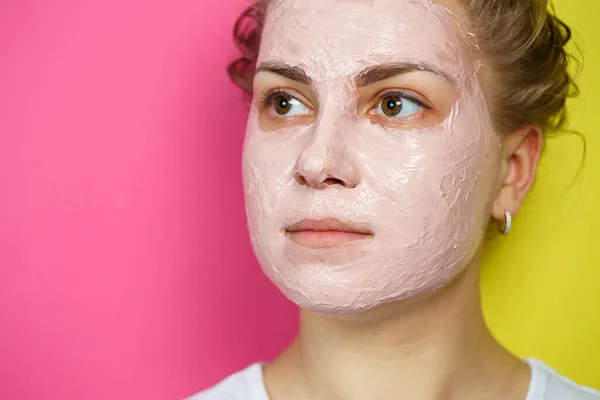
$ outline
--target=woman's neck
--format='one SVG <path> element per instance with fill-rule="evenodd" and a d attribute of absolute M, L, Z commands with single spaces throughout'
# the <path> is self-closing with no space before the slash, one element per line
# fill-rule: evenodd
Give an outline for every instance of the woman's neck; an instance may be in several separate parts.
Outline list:
<path fill-rule="evenodd" d="M 303 310 L 301 314 L 300 333 L 294 342 L 279 358 L 265 369 L 265 382 L 273 400 L 288 399 L 334 400 L 375 399 L 379 400 L 405 398 L 416 400 L 459 399 L 525 399 L 529 381 L 529 368 L 505 350 L 493 339 L 483 320 L 480 304 L 478 266 L 472 265 L 451 284 L 428 297 L 382 307 L 357 315 L 338 316 L 318 314 Z"/>

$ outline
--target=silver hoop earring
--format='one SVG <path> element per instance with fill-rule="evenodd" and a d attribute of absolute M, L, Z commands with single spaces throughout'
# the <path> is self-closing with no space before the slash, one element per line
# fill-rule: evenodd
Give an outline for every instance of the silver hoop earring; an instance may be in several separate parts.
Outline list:
<path fill-rule="evenodd" d="M 511 231 L 512 225 L 512 216 L 510 212 L 509 211 L 505 211 L 505 221 L 498 221 L 498 228 L 499 232 L 503 235 L 509 235 L 507 234 Z"/>

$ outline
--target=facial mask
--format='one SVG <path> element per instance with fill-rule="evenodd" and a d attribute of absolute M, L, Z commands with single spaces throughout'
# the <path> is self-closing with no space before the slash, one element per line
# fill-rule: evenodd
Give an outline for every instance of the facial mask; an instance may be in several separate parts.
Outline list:
<path fill-rule="evenodd" d="M 249 116 L 243 158 L 243 173 L 248 224 L 254 251 L 264 271 L 288 298 L 304 308 L 327 313 L 351 313 L 433 292 L 451 281 L 468 265 L 480 245 L 489 217 L 490 200 L 498 175 L 499 137 L 495 134 L 477 76 L 476 63 L 467 56 L 468 38 L 447 8 L 426 0 L 382 0 L 362 1 L 340 0 L 280 0 L 272 4 L 265 24 L 258 64 L 276 62 L 303 69 L 309 77 L 314 95 L 315 118 L 311 123 L 282 124 L 281 129 L 264 129 L 260 121 L 260 105 L 254 102 Z M 379 64 L 400 64 L 434 71 L 420 74 L 429 74 L 454 86 L 456 90 L 448 112 L 437 123 L 398 127 L 374 122 L 359 113 L 359 98 L 356 77 L 362 71 Z M 289 228 L 301 220 L 324 221 L 334 228 L 340 223 L 370 234 L 361 239 L 339 245 L 316 248 L 299 244 L 290 238 Z M 310 228 L 304 239 L 311 240 Z"/>

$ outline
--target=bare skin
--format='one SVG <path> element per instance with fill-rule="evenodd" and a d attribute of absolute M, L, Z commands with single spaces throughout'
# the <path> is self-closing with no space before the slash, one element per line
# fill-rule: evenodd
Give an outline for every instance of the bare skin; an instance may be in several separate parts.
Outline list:
<path fill-rule="evenodd" d="M 505 399 L 525 400 L 530 378 L 530 367 L 507 351 L 494 339 L 484 323 L 480 307 L 478 266 L 474 264 L 448 287 L 429 297 L 383 307 L 359 315 L 329 316 L 302 311 L 300 333 L 288 348 L 273 362 L 265 367 L 264 373 L 267 390 L 272 400 L 397 399 L 431 400 L 474 399 L 480 400 Z"/>

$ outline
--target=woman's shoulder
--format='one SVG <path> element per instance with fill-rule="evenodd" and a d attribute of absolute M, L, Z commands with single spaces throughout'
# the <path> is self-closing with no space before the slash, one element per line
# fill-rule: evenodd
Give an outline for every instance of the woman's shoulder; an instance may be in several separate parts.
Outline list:
<path fill-rule="evenodd" d="M 526 400 L 600 400 L 600 392 L 590 388 L 579 385 L 573 381 L 565 377 L 560 375 L 554 370 L 538 360 L 531 358 L 527 360 L 532 372 L 531 382 L 529 394 Z"/>
<path fill-rule="evenodd" d="M 261 363 L 255 363 L 246 368 L 231 375 L 214 386 L 185 400 L 269 400 L 263 382 L 263 367 Z"/>

